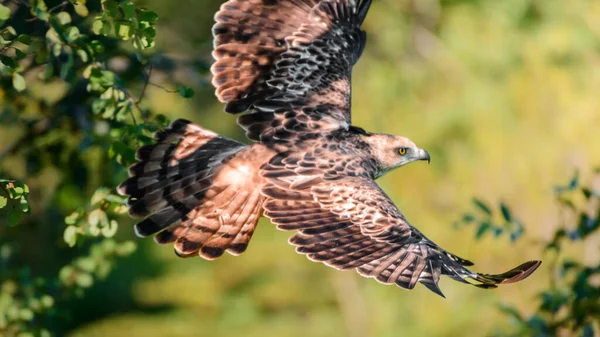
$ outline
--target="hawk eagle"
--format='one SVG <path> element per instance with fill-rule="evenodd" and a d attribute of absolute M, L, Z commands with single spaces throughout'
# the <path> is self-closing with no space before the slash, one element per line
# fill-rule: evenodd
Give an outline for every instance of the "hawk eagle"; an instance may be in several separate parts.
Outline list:
<path fill-rule="evenodd" d="M 188 121 L 179 119 L 155 135 L 156 143 L 137 150 L 137 162 L 129 169 L 131 177 L 119 186 L 119 193 L 130 196 L 128 202 L 131 216 L 146 218 L 135 225 L 136 234 L 143 237 L 152 235 L 159 244 L 173 244 L 178 255 L 185 257 L 198 255 L 209 260 L 218 258 L 225 252 L 235 255 L 245 252 L 261 214 L 267 216 L 280 230 L 297 231 L 289 240 L 298 253 L 337 269 L 356 269 L 361 275 L 411 290 L 419 282 L 443 297 L 437 283 L 442 275 L 483 288 L 494 288 L 499 284 L 519 281 L 527 277 L 540 265 L 540 261 L 530 261 L 499 275 L 479 274 L 466 269 L 473 264 L 444 250 L 411 225 L 374 180 L 391 170 L 415 161 L 430 160 L 429 154 L 405 137 L 368 132 L 351 124 L 351 73 L 365 46 L 366 34 L 361 28 L 372 0 L 228 0 L 215 16 L 212 80 L 217 96 L 231 114 L 241 114 L 238 123 L 252 142 L 246 145 L 214 133 Z"/>

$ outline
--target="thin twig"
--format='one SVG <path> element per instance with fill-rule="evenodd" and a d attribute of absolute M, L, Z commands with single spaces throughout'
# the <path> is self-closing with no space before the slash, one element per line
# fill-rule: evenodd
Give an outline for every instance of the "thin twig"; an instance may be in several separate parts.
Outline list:
<path fill-rule="evenodd" d="M 153 86 L 161 89 L 169 93 L 177 93 L 178 91 L 177 89 L 173 90 L 167 88 L 161 85 L 155 83 L 149 82 L 149 84 Z"/>
<path fill-rule="evenodd" d="M 63 2 L 53 7 L 47 12 L 51 14 L 54 11 L 62 8 L 63 7 L 67 6 L 69 3 L 69 1 L 63 1 Z"/>
<path fill-rule="evenodd" d="M 131 107 L 135 106 L 140 112 L 141 113 L 142 113 L 142 109 L 133 97 L 126 89 L 122 88 L 119 89 L 125 94 L 125 95 L 130 103 Z M 134 115 L 133 110 L 134 109 L 129 109 L 130 114 L 133 122 L 133 124 L 137 126 L 137 122 Z"/>
<path fill-rule="evenodd" d="M 145 79 L 143 87 L 137 102 L 139 104 L 143 98 L 146 90 L 149 83 L 153 68 L 152 64 L 150 63 L 148 72 L 147 74 L 144 70 L 143 72 Z"/>

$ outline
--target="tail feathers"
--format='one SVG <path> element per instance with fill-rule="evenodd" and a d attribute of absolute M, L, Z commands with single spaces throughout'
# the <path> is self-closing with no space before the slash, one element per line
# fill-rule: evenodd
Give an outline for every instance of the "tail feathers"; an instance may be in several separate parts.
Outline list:
<path fill-rule="evenodd" d="M 247 185 L 254 183 L 248 171 L 238 172 L 239 163 L 248 158 L 243 158 L 247 146 L 217 134 L 185 120 L 176 120 L 170 127 L 155 134 L 157 143 L 140 148 L 135 156 L 139 161 L 130 168 L 131 177 L 119 186 L 118 191 L 123 195 L 129 195 L 128 204 L 131 216 L 146 218 L 135 225 L 136 235 L 143 237 L 155 235 L 155 241 L 161 244 L 174 244 L 177 255 L 184 256 L 199 255 L 207 259 L 217 258 L 227 251 L 233 254 L 240 254 L 245 250 L 253 232 L 261 211 L 262 199 L 257 189 Z"/>
<path fill-rule="evenodd" d="M 462 279 L 468 283 L 478 287 L 488 289 L 497 288 L 497 285 L 502 284 L 508 284 L 518 282 L 528 277 L 541 265 L 541 261 L 528 261 L 506 272 L 499 274 L 484 274 L 476 273 L 473 275 L 468 276 Z"/>

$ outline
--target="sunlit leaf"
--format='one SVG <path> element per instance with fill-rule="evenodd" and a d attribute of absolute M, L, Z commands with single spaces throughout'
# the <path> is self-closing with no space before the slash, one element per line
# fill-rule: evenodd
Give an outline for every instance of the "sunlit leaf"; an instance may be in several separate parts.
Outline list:
<path fill-rule="evenodd" d="M 61 25 L 66 25 L 70 23 L 71 23 L 72 20 L 70 14 L 66 12 L 58 12 L 60 13 L 56 14 L 56 17 Z"/>
<path fill-rule="evenodd" d="M 68 226 L 65 230 L 63 234 L 63 238 L 69 247 L 71 247 L 75 246 L 77 236 L 78 228 L 74 226 Z"/>
<path fill-rule="evenodd" d="M 11 12 L 9 8 L 1 4 L 0 5 L 0 20 L 7 20 L 10 18 Z"/>
<path fill-rule="evenodd" d="M 15 72 L 14 74 L 13 72 L 13 80 L 12 78 L 13 83 L 13 87 L 19 92 L 21 92 L 25 90 L 26 88 L 26 83 L 24 77 L 20 74 Z"/>
<path fill-rule="evenodd" d="M 113 237 L 117 232 L 118 228 L 118 224 L 115 220 L 111 220 L 108 226 L 104 226 L 101 231 L 101 233 L 104 237 L 109 238 Z"/>
<path fill-rule="evenodd" d="M 19 313 L 19 318 L 24 321 L 30 321 L 34 318 L 34 314 L 32 310 L 28 308 L 22 308 Z"/>
<path fill-rule="evenodd" d="M 105 199 L 110 193 L 110 189 L 109 189 L 105 187 L 101 187 L 96 190 L 92 196 L 91 200 L 91 204 L 93 205 L 97 204 L 101 201 Z"/>
<path fill-rule="evenodd" d="M 101 35 L 103 32 L 103 27 L 104 23 L 102 20 L 98 19 L 93 22 L 92 29 L 94 33 L 94 34 Z"/>
<path fill-rule="evenodd" d="M 88 288 L 92 286 L 94 282 L 92 275 L 88 273 L 81 273 L 79 274 L 78 274 L 75 280 L 76 284 L 81 287 L 84 288 Z"/>
<path fill-rule="evenodd" d="M 72 3 L 74 7 L 75 12 L 80 16 L 83 17 L 85 17 L 89 15 L 89 11 L 85 4 L 85 1 L 72 1 Z"/>
<path fill-rule="evenodd" d="M 65 218 L 65 223 L 69 225 L 75 225 L 80 215 L 80 213 L 78 212 L 74 212 Z"/>

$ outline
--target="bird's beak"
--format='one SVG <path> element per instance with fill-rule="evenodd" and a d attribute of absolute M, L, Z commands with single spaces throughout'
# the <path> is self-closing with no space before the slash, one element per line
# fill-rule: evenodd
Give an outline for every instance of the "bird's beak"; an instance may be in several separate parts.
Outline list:
<path fill-rule="evenodd" d="M 419 160 L 426 160 L 429 164 L 430 162 L 430 156 L 429 154 L 426 150 L 420 149 Z"/>

